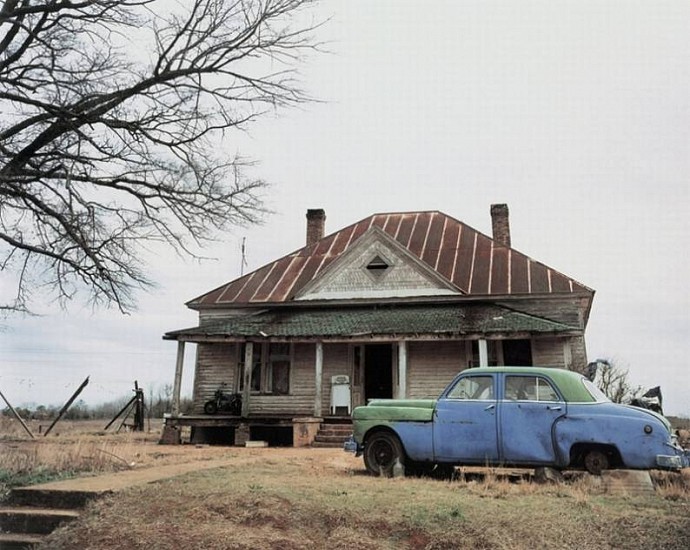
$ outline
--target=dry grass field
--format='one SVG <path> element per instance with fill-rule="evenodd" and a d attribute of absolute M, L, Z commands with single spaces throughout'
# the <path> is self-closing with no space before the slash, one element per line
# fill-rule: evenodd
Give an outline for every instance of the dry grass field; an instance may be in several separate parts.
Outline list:
<path fill-rule="evenodd" d="M 606 495 L 598 484 L 581 475 L 564 484 L 513 483 L 489 473 L 483 480 L 381 479 L 367 476 L 360 459 L 338 450 L 279 448 L 257 449 L 157 445 L 158 433 L 102 435 L 100 424 L 89 429 L 64 425 L 61 434 L 28 442 L 27 438 L 0 431 L 0 471 L 24 472 L 68 470 L 83 475 L 126 468 L 144 468 L 162 464 L 222 458 L 232 461 L 230 467 L 199 472 L 126 490 L 91 504 L 78 520 L 52 533 L 42 548 L 51 549 L 267 549 L 356 548 L 361 549 L 548 548 L 690 548 L 690 491 L 679 475 L 654 475 L 661 487 L 652 496 Z"/>

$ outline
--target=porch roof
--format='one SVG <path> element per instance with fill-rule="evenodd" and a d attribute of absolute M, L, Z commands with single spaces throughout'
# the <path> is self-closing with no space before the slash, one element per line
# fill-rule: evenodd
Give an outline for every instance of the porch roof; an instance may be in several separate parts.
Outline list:
<path fill-rule="evenodd" d="M 290 340 L 375 338 L 380 337 L 437 337 L 442 338 L 479 335 L 556 334 L 582 334 L 580 327 L 572 326 L 494 305 L 467 305 L 445 304 L 441 305 L 388 306 L 353 307 L 334 309 L 277 309 L 257 311 L 250 314 L 205 323 L 200 326 L 166 333 L 164 339 L 190 341 L 264 339 L 286 339 Z"/>

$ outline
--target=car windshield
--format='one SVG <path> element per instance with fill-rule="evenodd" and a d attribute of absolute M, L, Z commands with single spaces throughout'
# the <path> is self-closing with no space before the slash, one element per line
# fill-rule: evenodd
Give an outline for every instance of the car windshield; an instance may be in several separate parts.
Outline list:
<path fill-rule="evenodd" d="M 610 402 L 610 400 L 603 391 L 600 390 L 594 383 L 587 379 L 583 378 L 582 381 L 585 387 L 596 402 Z"/>

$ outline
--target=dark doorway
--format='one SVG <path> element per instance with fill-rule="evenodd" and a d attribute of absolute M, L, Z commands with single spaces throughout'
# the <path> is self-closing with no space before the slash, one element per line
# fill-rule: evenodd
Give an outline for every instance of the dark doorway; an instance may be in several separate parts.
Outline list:
<path fill-rule="evenodd" d="M 376 398 L 393 398 L 392 363 L 392 346 L 388 344 L 365 345 L 365 360 L 364 393 L 365 400 Z"/>
<path fill-rule="evenodd" d="M 522 339 L 518 340 L 503 340 L 503 351 L 504 365 L 509 366 L 532 366 L 533 364 L 532 360 L 531 343 L 530 339 Z"/>

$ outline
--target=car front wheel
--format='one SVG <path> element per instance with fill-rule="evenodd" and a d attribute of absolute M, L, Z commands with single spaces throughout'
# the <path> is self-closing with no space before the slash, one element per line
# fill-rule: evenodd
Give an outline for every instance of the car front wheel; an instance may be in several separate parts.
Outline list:
<path fill-rule="evenodd" d="M 364 462 L 367 469 L 371 474 L 378 476 L 390 477 L 394 475 L 394 471 L 397 467 L 404 473 L 405 457 L 402 445 L 396 435 L 388 432 L 378 432 L 371 435 L 365 442 L 364 455 Z"/>

